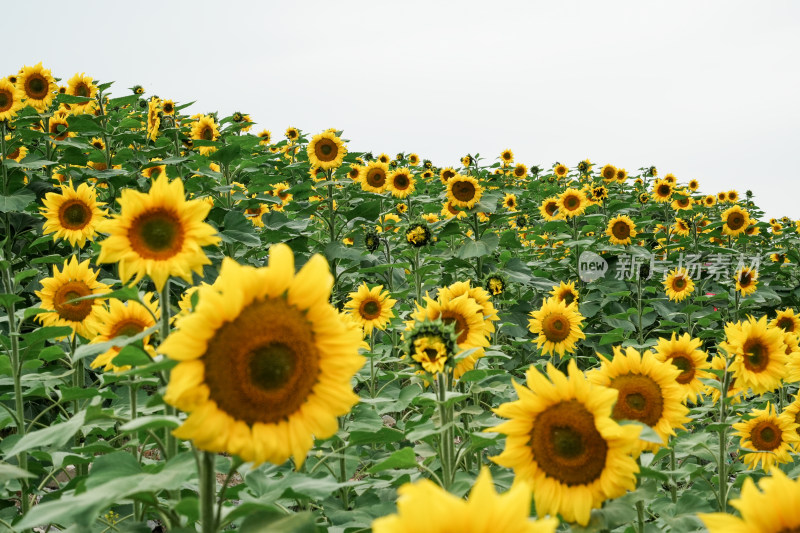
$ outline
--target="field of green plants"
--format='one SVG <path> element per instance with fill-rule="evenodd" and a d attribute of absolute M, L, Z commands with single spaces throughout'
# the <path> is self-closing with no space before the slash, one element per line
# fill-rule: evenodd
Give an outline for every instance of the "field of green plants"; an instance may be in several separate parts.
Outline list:
<path fill-rule="evenodd" d="M 137 86 L 127 90 L 80 73 L 60 80 L 39 63 L 0 80 L 0 272 L 0 531 L 58 532 L 471 532 L 605 532 L 686 531 L 787 533 L 800 530 L 800 401 L 796 396 L 800 379 L 800 222 L 760 211 L 749 191 L 704 191 L 694 176 L 674 176 L 654 166 L 636 169 L 592 161 L 520 162 L 510 148 L 499 154 L 470 153 L 457 162 L 431 161 L 402 147 L 376 147 L 373 153 L 350 151 L 346 131 L 267 131 L 248 113 L 184 115 L 187 106 Z"/>

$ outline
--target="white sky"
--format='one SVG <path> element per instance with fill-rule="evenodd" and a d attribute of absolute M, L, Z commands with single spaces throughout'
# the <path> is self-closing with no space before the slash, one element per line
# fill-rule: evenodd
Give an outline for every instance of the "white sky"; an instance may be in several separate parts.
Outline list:
<path fill-rule="evenodd" d="M 207 1 L 68 2 L 47 0 L 39 3 L 40 31 L 35 21 L 4 21 L 3 37 L 15 53 L 0 56 L 0 75 L 40 61 L 65 81 L 78 70 L 105 81 L 116 81 L 114 94 L 120 96 L 138 82 L 151 94 L 181 102 L 198 101 L 191 111 L 246 112 L 256 121 L 255 132 L 265 128 L 280 136 L 289 125 L 313 134 L 332 126 L 342 129 L 353 150 L 416 152 L 440 166 L 456 164 L 466 152 L 495 158 L 503 148 L 512 148 L 518 161 L 548 166 L 557 160 L 572 166 L 587 156 L 598 165 L 609 163 L 632 170 L 655 163 L 661 175 L 671 171 L 682 181 L 699 178 L 702 192 L 751 189 L 768 216 L 800 218 L 800 1 L 565 1 L 539 2 L 329 1 L 261 2 Z"/>

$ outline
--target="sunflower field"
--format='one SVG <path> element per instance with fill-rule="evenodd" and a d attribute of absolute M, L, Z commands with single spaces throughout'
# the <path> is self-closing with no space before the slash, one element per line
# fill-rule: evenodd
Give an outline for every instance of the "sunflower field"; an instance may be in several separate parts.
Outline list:
<path fill-rule="evenodd" d="M 800 530 L 800 401 L 797 394 L 800 377 L 800 223 L 785 217 L 768 221 L 747 191 L 701 192 L 700 183 L 648 167 L 635 170 L 585 161 L 526 166 L 509 150 L 490 155 L 470 154 L 449 167 L 405 151 L 394 155 L 350 151 L 344 131 L 307 132 L 291 126 L 281 135 L 257 128 L 247 113 L 187 115 L 187 105 L 147 94 L 141 86 L 119 91 L 82 73 L 61 81 L 39 63 L 0 80 L 0 272 L 0 530 L 18 532 L 421 532 L 607 532 L 686 531 L 786 533 Z"/>

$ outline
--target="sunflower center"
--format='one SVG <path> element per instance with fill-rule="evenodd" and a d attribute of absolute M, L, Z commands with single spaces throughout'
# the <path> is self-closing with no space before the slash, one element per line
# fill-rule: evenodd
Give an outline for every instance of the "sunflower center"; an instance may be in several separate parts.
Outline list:
<path fill-rule="evenodd" d="M 614 169 L 608 168 L 603 171 L 603 177 L 608 180 L 613 179 L 616 177 L 616 173 Z"/>
<path fill-rule="evenodd" d="M 81 82 L 76 86 L 75 90 L 75 94 L 78 96 L 85 97 L 89 97 L 91 93 L 91 92 L 89 88 L 85 83 Z"/>
<path fill-rule="evenodd" d="M 564 205 L 569 211 L 576 210 L 580 205 L 580 200 L 577 196 L 569 195 L 564 200 Z"/>
<path fill-rule="evenodd" d="M 794 321 L 787 317 L 783 317 L 778 320 L 776 325 L 780 328 L 787 332 L 794 332 Z"/>
<path fill-rule="evenodd" d="M 146 327 L 145 325 L 136 320 L 124 320 L 114 326 L 109 335 L 111 339 L 122 336 L 132 337 L 142 332 Z"/>
<path fill-rule="evenodd" d="M 514 171 L 514 173 L 516 177 L 520 177 L 524 175 L 525 172 L 523 168 L 521 167 L 516 167 Z"/>
<path fill-rule="evenodd" d="M 584 405 L 575 400 L 569 400 L 551 406 L 536 416 L 531 433 L 530 445 L 537 465 L 549 476 L 557 481 L 571 486 L 588 484 L 599 478 L 605 468 L 608 445 L 597 429 L 593 416 Z"/>
<path fill-rule="evenodd" d="M 768 349 L 757 338 L 746 342 L 743 347 L 745 367 L 749 370 L 755 372 L 761 372 L 765 370 L 769 362 L 769 356 Z"/>
<path fill-rule="evenodd" d="M 738 230 L 744 225 L 745 219 L 741 213 L 735 212 L 728 216 L 726 223 L 729 228 L 733 230 Z"/>
<path fill-rule="evenodd" d="M 367 300 L 362 303 L 360 309 L 360 313 L 365 320 L 373 320 L 380 317 L 381 313 L 381 307 L 379 303 L 375 300 Z"/>
<path fill-rule="evenodd" d="M 548 215 L 552 216 L 555 212 L 557 208 L 557 206 L 556 202 L 548 202 L 545 207 L 545 211 Z"/>
<path fill-rule="evenodd" d="M 367 175 L 367 181 L 371 186 L 376 187 L 382 187 L 385 183 L 386 176 L 383 170 L 375 168 L 371 170 Z"/>
<path fill-rule="evenodd" d="M 60 318 L 71 321 L 80 322 L 84 320 L 91 312 L 93 303 L 92 299 L 73 301 L 72 300 L 93 294 L 85 282 L 77 280 L 73 280 L 66 283 L 59 288 L 55 293 L 53 299 L 54 308 Z"/>
<path fill-rule="evenodd" d="M 671 187 L 668 185 L 662 185 L 658 187 L 658 194 L 661 196 L 667 196 L 669 195 L 671 191 Z"/>
<path fill-rule="evenodd" d="M 7 90 L 0 90 L 0 112 L 4 112 L 11 108 L 13 103 L 13 99 L 11 93 Z"/>
<path fill-rule="evenodd" d="M 319 354 L 311 326 L 301 311 L 290 305 L 282 298 L 269 298 L 253 303 L 243 309 L 236 318 L 220 327 L 208 342 L 203 358 L 206 369 L 205 375 L 211 398 L 226 413 L 251 425 L 258 423 L 278 423 L 297 411 L 305 403 L 318 379 L 319 371 Z"/>
<path fill-rule="evenodd" d="M 165 209 L 157 209 L 143 213 L 130 224 L 129 236 L 131 246 L 139 255 L 147 259 L 164 260 L 174 256 L 182 249 L 184 238 L 184 230 L 178 215 Z"/>
<path fill-rule="evenodd" d="M 561 342 L 569 336 L 571 331 L 571 325 L 568 318 L 560 314 L 553 314 L 546 317 L 542 322 L 542 331 L 548 340 L 552 342 Z"/>
<path fill-rule="evenodd" d="M 769 420 L 765 420 L 758 423 L 752 431 L 750 435 L 752 443 L 757 450 L 773 450 L 781 445 L 782 441 L 782 430 Z"/>
<path fill-rule="evenodd" d="M 695 373 L 695 368 L 692 360 L 684 354 L 671 355 L 671 361 L 674 366 L 681 370 L 681 374 L 676 379 L 677 382 L 681 384 L 687 384 L 693 380 Z"/>
<path fill-rule="evenodd" d="M 455 332 L 457 335 L 457 343 L 462 344 L 468 337 L 470 331 L 465 318 L 461 315 L 452 311 L 443 311 L 441 315 L 441 320 L 447 325 L 455 323 Z"/>
<path fill-rule="evenodd" d="M 78 230 L 84 228 L 90 221 L 92 217 L 92 210 L 82 201 L 76 199 L 63 203 L 59 211 L 59 221 L 62 226 L 69 230 Z"/>
<path fill-rule="evenodd" d="M 49 85 L 46 79 L 39 74 L 35 74 L 27 79 L 25 85 L 25 90 L 29 98 L 36 99 L 44 99 L 47 95 Z"/>
<path fill-rule="evenodd" d="M 565 291 L 561 294 L 561 298 L 563 302 L 564 301 L 566 305 L 571 305 L 575 300 L 575 295 L 570 291 Z"/>
<path fill-rule="evenodd" d="M 679 292 L 683 290 L 687 285 L 686 279 L 685 278 L 681 276 L 682 277 L 676 277 L 673 281 L 673 289 L 677 292 Z"/>
<path fill-rule="evenodd" d="M 8 154 L 7 158 L 10 159 L 16 159 L 19 157 L 20 153 L 20 149 L 19 147 L 17 148 Z"/>
<path fill-rule="evenodd" d="M 636 420 L 644 423 L 652 427 L 660 420 L 663 410 L 663 398 L 661 389 L 657 383 L 648 376 L 632 374 L 615 377 L 609 385 L 619 391 L 619 397 L 611 416 L 616 420 Z"/>
<path fill-rule="evenodd" d="M 316 143 L 314 149 L 315 155 L 320 161 L 327 162 L 333 161 L 338 156 L 338 147 L 334 141 L 327 138 L 323 138 Z"/>
<path fill-rule="evenodd" d="M 752 278 L 751 274 L 747 271 L 743 271 L 740 275 L 739 278 L 739 282 L 740 286 L 745 287 L 749 286 L 751 282 Z"/>
<path fill-rule="evenodd" d="M 476 191 L 475 187 L 471 182 L 467 181 L 460 181 L 453 184 L 452 191 L 453 196 L 458 200 L 463 202 L 467 202 L 472 200 L 475 196 Z"/>
<path fill-rule="evenodd" d="M 455 172 L 446 170 L 442 172 L 442 178 L 446 181 L 455 176 Z"/>
<path fill-rule="evenodd" d="M 405 189 L 409 186 L 410 182 L 407 176 L 403 174 L 400 174 L 395 176 L 394 180 L 394 184 L 395 188 L 400 189 Z"/>
<path fill-rule="evenodd" d="M 630 238 L 631 232 L 630 226 L 624 221 L 617 221 L 612 228 L 612 232 L 615 237 L 619 240 L 625 240 Z"/>
<path fill-rule="evenodd" d="M 209 127 L 205 127 L 202 131 L 201 134 L 201 138 L 205 140 L 209 141 L 213 140 L 213 129 Z"/>

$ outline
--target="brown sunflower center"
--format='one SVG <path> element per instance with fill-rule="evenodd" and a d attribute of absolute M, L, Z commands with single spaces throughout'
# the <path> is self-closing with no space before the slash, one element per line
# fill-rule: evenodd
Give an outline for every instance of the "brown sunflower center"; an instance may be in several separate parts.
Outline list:
<path fill-rule="evenodd" d="M 566 305 L 571 305 L 575 300 L 575 294 L 570 290 L 564 290 L 561 294 L 560 296 L 561 300 L 565 302 Z"/>
<path fill-rule="evenodd" d="M 360 313 L 362 317 L 366 320 L 373 320 L 381 316 L 381 307 L 378 301 L 372 299 L 368 299 L 363 302 L 360 307 Z"/>
<path fill-rule="evenodd" d="M 409 187 L 410 181 L 407 175 L 403 174 L 397 174 L 394 178 L 393 182 L 396 189 L 404 190 Z"/>
<path fill-rule="evenodd" d="M 73 301 L 72 300 L 86 296 L 91 295 L 92 291 L 84 281 L 74 280 L 66 283 L 57 289 L 54 295 L 53 300 L 54 309 L 61 319 L 77 322 L 83 321 L 91 312 L 93 303 L 92 299 Z"/>
<path fill-rule="evenodd" d="M 320 161 L 327 162 L 335 160 L 338 154 L 338 147 L 334 141 L 327 138 L 320 139 L 315 145 L 314 150 L 315 155 Z"/>
<path fill-rule="evenodd" d="M 88 97 L 91 95 L 91 91 L 85 82 L 80 82 L 75 88 L 74 92 L 78 96 L 84 97 Z"/>
<path fill-rule="evenodd" d="M 172 113 L 174 111 L 174 107 L 172 103 L 165 103 L 162 108 L 163 112 L 167 113 L 168 114 Z"/>
<path fill-rule="evenodd" d="M 743 360 L 746 368 L 750 371 L 755 372 L 762 372 L 767 368 L 769 361 L 769 349 L 764 345 L 760 339 L 751 339 L 746 341 L 743 347 L 744 356 Z"/>
<path fill-rule="evenodd" d="M 144 324 L 137 320 L 133 319 L 125 319 L 114 325 L 109 335 L 111 339 L 122 336 L 132 337 L 144 331 L 148 325 Z"/>
<path fill-rule="evenodd" d="M 616 239 L 621 240 L 625 240 L 630 238 L 631 233 L 631 229 L 627 222 L 621 220 L 614 223 L 612 227 L 612 233 Z"/>
<path fill-rule="evenodd" d="M 6 89 L 0 89 L 0 112 L 4 112 L 11 108 L 13 104 L 13 97 L 10 91 Z"/>
<path fill-rule="evenodd" d="M 176 255 L 182 249 L 184 238 L 184 228 L 177 213 L 162 208 L 158 208 L 139 215 L 131 224 L 128 235 L 133 250 L 145 259 L 166 260 Z"/>
<path fill-rule="evenodd" d="M 657 191 L 659 196 L 665 197 L 670 195 L 671 191 L 671 187 L 667 184 L 663 184 L 658 187 Z"/>
<path fill-rule="evenodd" d="M 302 313 L 281 298 L 274 299 L 268 298 L 251 304 L 243 309 L 237 317 L 217 330 L 209 341 L 203 357 L 206 380 L 211 398 L 226 413 L 251 425 L 255 423 L 278 423 L 297 411 L 306 402 L 319 376 L 319 354 L 310 325 Z"/>
<path fill-rule="evenodd" d="M 750 286 L 750 285 L 752 281 L 752 276 L 750 272 L 748 271 L 742 271 L 739 277 L 739 282 L 740 286 L 744 288 Z"/>
<path fill-rule="evenodd" d="M 782 317 L 777 321 L 776 325 L 780 328 L 787 332 L 794 332 L 795 326 L 795 321 L 788 317 Z"/>
<path fill-rule="evenodd" d="M 564 198 L 563 203 L 566 209 L 570 211 L 576 210 L 580 207 L 581 203 L 580 199 L 575 195 L 569 195 Z"/>
<path fill-rule="evenodd" d="M 751 441 L 756 449 L 766 451 L 773 450 L 781 445 L 782 441 L 782 431 L 773 421 L 765 420 L 758 423 L 752 430 L 750 434 Z"/>
<path fill-rule="evenodd" d="M 680 292 L 684 290 L 687 286 L 687 282 L 686 278 L 682 276 L 679 276 L 674 278 L 672 283 L 672 287 L 675 292 Z"/>
<path fill-rule="evenodd" d="M 69 230 L 78 230 L 83 228 L 92 220 L 92 212 L 88 205 L 78 199 L 74 199 L 63 203 L 59 210 L 59 221 L 61 226 Z"/>
<path fill-rule="evenodd" d="M 455 332 L 457 335 L 457 343 L 462 344 L 468 337 L 470 331 L 465 318 L 460 314 L 450 310 L 446 310 L 441 313 L 441 320 L 447 325 L 455 323 Z"/>
<path fill-rule="evenodd" d="M 27 77 L 25 81 L 25 91 L 28 98 L 40 100 L 45 98 L 48 93 L 49 83 L 42 75 L 37 73 Z"/>
<path fill-rule="evenodd" d="M 604 168 L 603 173 L 603 178 L 609 180 L 613 179 L 616 177 L 616 173 L 615 169 L 608 167 L 609 168 Z"/>
<path fill-rule="evenodd" d="M 536 464 L 550 477 L 567 485 L 583 485 L 588 484 L 599 478 L 605 468 L 608 445 L 596 428 L 593 415 L 577 400 L 569 400 L 551 406 L 536 416 L 530 436 L 530 444 Z"/>
<path fill-rule="evenodd" d="M 552 201 L 548 202 L 545 206 L 545 211 L 548 215 L 552 216 L 556 211 L 557 207 L 557 203 Z"/>
<path fill-rule="evenodd" d="M 442 172 L 442 178 L 446 181 L 450 179 L 455 176 L 455 172 L 451 170 L 446 170 Z"/>
<path fill-rule="evenodd" d="M 644 423 L 652 427 L 660 420 L 663 410 L 663 395 L 660 387 L 653 379 L 644 375 L 631 373 L 614 378 L 609 385 L 619 391 L 619 396 L 611 416 L 616 420 L 636 420 Z"/>
<path fill-rule="evenodd" d="M 462 202 L 468 202 L 474 199 L 476 192 L 474 184 L 468 181 L 460 181 L 453 183 L 452 190 L 453 197 Z"/>
<path fill-rule="evenodd" d="M 742 213 L 734 212 L 727 217 L 726 224 L 731 230 L 736 230 L 740 229 L 744 226 L 745 222 L 745 218 Z"/>
<path fill-rule="evenodd" d="M 385 172 L 379 168 L 372 168 L 367 174 L 367 183 L 373 187 L 379 188 L 384 186 L 386 178 Z"/>
<path fill-rule="evenodd" d="M 17 159 L 20 155 L 20 147 L 17 147 L 17 148 L 9 153 L 7 157 L 9 159 Z"/>
<path fill-rule="evenodd" d="M 696 372 L 694 363 L 692 359 L 684 354 L 678 354 L 670 355 L 671 363 L 681 371 L 676 380 L 679 384 L 686 384 L 692 381 Z"/>
<path fill-rule="evenodd" d="M 214 134 L 213 128 L 207 126 L 202 129 L 202 130 L 200 135 L 201 139 L 209 141 L 213 140 Z"/>
<path fill-rule="evenodd" d="M 556 313 L 548 316 L 542 321 L 542 332 L 548 340 L 555 343 L 560 342 L 567 338 L 570 334 L 571 330 L 571 324 L 568 318 L 561 314 Z"/>

